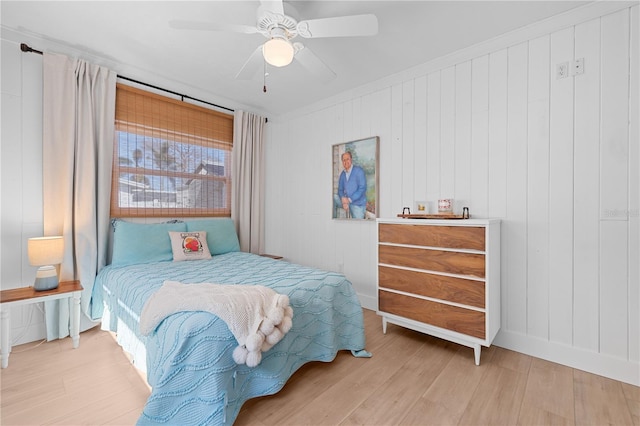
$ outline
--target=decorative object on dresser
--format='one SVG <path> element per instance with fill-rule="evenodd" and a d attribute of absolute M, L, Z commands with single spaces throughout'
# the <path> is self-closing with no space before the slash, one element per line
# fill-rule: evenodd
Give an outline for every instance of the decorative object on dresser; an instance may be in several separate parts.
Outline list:
<path fill-rule="evenodd" d="M 461 221 L 406 219 L 378 219 L 378 314 L 382 316 L 383 332 L 386 333 L 387 323 L 395 324 L 473 348 L 476 366 L 480 361 L 481 346 L 490 346 L 500 327 L 500 219 L 470 219 Z"/>
<path fill-rule="evenodd" d="M 54 289 L 58 287 L 58 275 L 55 265 L 60 264 L 64 256 L 64 241 L 62 236 L 51 236 L 47 237 L 28 238 L 28 253 L 29 263 L 33 266 L 39 266 L 36 275 L 33 287 L 36 291 L 44 291 Z"/>
<path fill-rule="evenodd" d="M 400 218 L 411 219 L 469 219 L 470 217 L 469 207 L 462 207 L 462 214 L 454 214 L 452 211 L 448 212 L 439 212 L 435 214 L 430 214 L 426 212 L 425 204 L 420 204 L 425 202 L 417 202 L 416 205 L 419 212 L 412 214 L 409 207 L 403 207 L 402 213 L 396 216 Z M 424 208 L 421 212 L 420 207 Z"/>
<path fill-rule="evenodd" d="M 438 213 L 451 213 L 452 211 L 452 200 L 450 199 L 439 199 L 438 202 Z"/>

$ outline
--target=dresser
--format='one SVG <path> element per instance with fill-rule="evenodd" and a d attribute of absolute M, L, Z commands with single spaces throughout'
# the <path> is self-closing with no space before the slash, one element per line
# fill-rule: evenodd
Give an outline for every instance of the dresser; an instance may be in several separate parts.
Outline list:
<path fill-rule="evenodd" d="M 435 220 L 429 219 L 378 219 L 378 264 L 377 269 L 378 313 L 382 318 L 383 334 L 387 332 L 387 324 L 391 323 L 451 341 L 474 349 L 475 364 L 479 366 L 481 346 L 489 347 L 500 327 L 500 219 Z"/>

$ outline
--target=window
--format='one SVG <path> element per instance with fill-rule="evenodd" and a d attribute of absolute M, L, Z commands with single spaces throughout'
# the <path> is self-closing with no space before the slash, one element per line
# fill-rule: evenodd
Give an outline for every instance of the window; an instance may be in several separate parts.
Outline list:
<path fill-rule="evenodd" d="M 215 216 L 230 216 L 231 192 L 231 158 L 233 135 L 233 115 L 223 113 L 162 96 L 118 83 L 116 90 L 115 136 L 112 186 L 111 217 L 158 216 L 164 217 Z"/>

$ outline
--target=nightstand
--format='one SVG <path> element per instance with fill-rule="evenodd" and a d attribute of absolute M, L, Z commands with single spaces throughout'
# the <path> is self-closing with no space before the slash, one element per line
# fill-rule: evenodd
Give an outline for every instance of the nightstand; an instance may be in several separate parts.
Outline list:
<path fill-rule="evenodd" d="M 83 288 L 79 281 L 66 281 L 60 283 L 56 289 L 44 291 L 35 291 L 33 287 L 28 287 L 18 288 L 0 291 L 0 305 L 1 335 L 1 368 L 7 368 L 9 356 L 11 349 L 10 326 L 10 307 L 15 306 L 24 305 L 52 300 L 73 298 L 73 303 L 70 315 L 70 334 L 73 344 L 73 348 L 77 348 L 79 343 L 80 300 Z"/>

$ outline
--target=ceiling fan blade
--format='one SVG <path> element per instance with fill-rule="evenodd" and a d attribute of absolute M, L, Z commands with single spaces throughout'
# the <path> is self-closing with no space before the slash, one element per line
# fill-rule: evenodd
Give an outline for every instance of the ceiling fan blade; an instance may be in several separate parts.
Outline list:
<path fill-rule="evenodd" d="M 262 9 L 278 15 L 285 15 L 284 11 L 283 0 L 260 0 Z M 260 16 L 260 10 L 259 13 Z"/>
<path fill-rule="evenodd" d="M 264 59 L 262 53 L 262 45 L 260 45 L 251 55 L 237 74 L 236 74 L 235 78 L 241 80 L 249 80 L 253 78 L 259 70 L 260 68 L 264 66 Z"/>
<path fill-rule="evenodd" d="M 296 42 L 297 51 L 294 58 L 307 70 L 324 83 L 326 83 L 336 78 L 336 74 L 319 58 L 308 48 Z"/>
<path fill-rule="evenodd" d="M 377 34 L 378 30 L 378 21 L 376 16 L 372 14 L 365 14 L 363 15 L 355 15 L 338 17 L 307 20 L 299 22 L 297 26 L 298 35 L 307 38 L 334 37 L 357 36 L 369 36 Z"/>
<path fill-rule="evenodd" d="M 212 31 L 225 31 L 249 34 L 257 33 L 259 31 L 256 27 L 245 25 L 228 24 L 208 22 L 196 21 L 172 20 L 168 22 L 171 28 L 178 29 Z"/>

